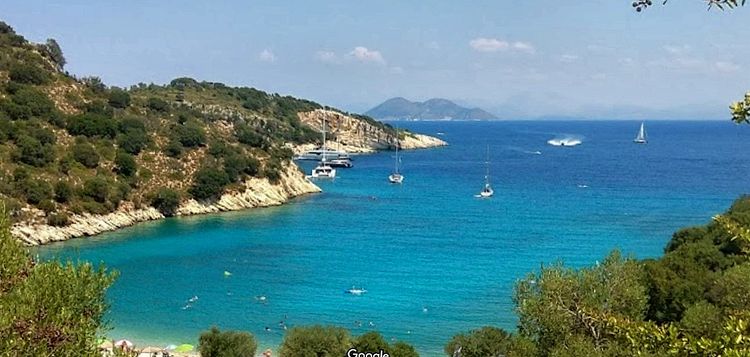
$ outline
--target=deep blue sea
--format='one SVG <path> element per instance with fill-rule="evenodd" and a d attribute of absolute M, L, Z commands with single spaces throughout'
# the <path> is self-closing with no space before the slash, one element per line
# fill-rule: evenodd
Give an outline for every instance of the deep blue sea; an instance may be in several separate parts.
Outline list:
<path fill-rule="evenodd" d="M 287 325 L 332 324 L 348 327 L 355 334 L 377 329 L 389 339 L 403 340 L 416 346 L 423 356 L 441 356 L 443 347 L 453 334 L 490 324 L 513 330 L 516 322 L 511 299 L 514 282 L 541 265 L 561 261 L 574 266 L 593 264 L 615 248 L 639 258 L 658 257 L 673 232 L 680 227 L 705 223 L 748 190 L 750 127 L 723 122 L 646 122 L 650 141 L 646 146 L 631 143 L 641 122 L 563 121 L 512 121 L 504 122 L 401 122 L 397 125 L 443 138 L 451 144 L 444 148 L 403 152 L 404 185 L 388 185 L 386 178 L 394 164 L 393 152 L 355 157 L 355 169 L 340 169 L 336 181 L 319 183 L 325 192 L 297 199 L 284 206 L 147 223 L 108 234 L 42 247 L 37 252 L 43 256 L 102 262 L 121 273 L 110 291 L 112 338 L 128 338 L 141 344 L 196 343 L 200 332 L 212 326 L 250 331 L 265 345 L 275 350 L 283 336 L 280 320 Z M 490 200 L 473 198 L 482 187 L 487 144 L 490 151 L 491 179 L 497 194 Z M 574 136 L 583 142 L 576 147 L 553 147 L 547 140 Z M 347 295 L 343 292 L 354 285 L 370 291 L 362 296 Z M 182 309 L 193 295 L 199 298 L 189 309 Z M 265 303 L 255 297 L 267 296 Z"/>

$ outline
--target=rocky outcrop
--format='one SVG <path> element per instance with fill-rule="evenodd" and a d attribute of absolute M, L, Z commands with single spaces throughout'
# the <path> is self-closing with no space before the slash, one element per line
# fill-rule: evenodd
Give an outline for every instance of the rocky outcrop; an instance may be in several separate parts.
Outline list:
<path fill-rule="evenodd" d="M 345 151 L 351 153 L 370 153 L 379 150 L 387 150 L 393 148 L 396 143 L 395 132 L 384 130 L 383 126 L 375 122 L 371 122 L 335 111 L 323 109 L 318 109 L 313 111 L 297 113 L 301 122 L 321 132 L 325 121 L 326 132 L 330 133 L 332 139 L 327 142 L 327 146 L 333 149 Z M 425 135 L 406 132 L 400 140 L 401 149 L 417 149 L 437 147 L 448 145 L 445 141 Z M 299 145 L 294 148 L 295 153 L 301 153 L 316 148 L 316 144 Z"/>
<path fill-rule="evenodd" d="M 185 201 L 179 208 L 176 214 L 183 216 L 279 205 L 294 197 L 310 193 L 319 192 L 319 188 L 305 178 L 295 165 L 290 163 L 285 167 L 280 180 L 277 184 L 270 183 L 267 179 L 253 178 L 244 182 L 241 189 L 234 192 L 224 194 L 219 200 L 210 202 L 200 202 L 193 200 Z M 136 208 L 130 203 L 124 203 L 117 211 L 104 215 L 81 214 L 71 217 L 71 223 L 64 227 L 56 227 L 40 223 L 21 223 L 14 225 L 11 229 L 13 236 L 28 245 L 38 245 L 80 237 L 90 236 L 126 227 L 142 222 L 165 218 L 165 216 L 153 207 L 141 208 Z"/>

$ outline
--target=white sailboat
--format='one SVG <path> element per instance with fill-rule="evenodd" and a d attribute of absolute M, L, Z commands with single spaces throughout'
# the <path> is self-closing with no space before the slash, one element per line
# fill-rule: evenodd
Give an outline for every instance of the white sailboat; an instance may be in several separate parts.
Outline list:
<path fill-rule="evenodd" d="M 400 165 L 401 161 L 399 155 L 399 151 L 400 143 L 398 139 L 398 131 L 396 131 L 396 143 L 395 148 L 396 152 L 395 165 L 395 169 L 393 173 L 388 176 L 389 182 L 395 184 L 400 184 L 404 181 L 404 176 L 400 172 Z"/>
<path fill-rule="evenodd" d="M 487 147 L 487 158 L 485 163 L 486 165 L 485 184 L 483 189 L 482 190 L 476 197 L 483 198 L 488 198 L 493 196 L 494 195 L 494 191 L 491 186 L 489 180 L 489 144 Z"/>
<path fill-rule="evenodd" d="M 324 118 L 323 124 L 323 128 L 322 133 L 323 137 L 322 148 L 322 158 L 318 165 L 312 170 L 311 176 L 314 178 L 326 178 L 331 179 L 335 178 L 336 174 L 336 170 L 327 163 L 326 156 L 326 123 Z"/>
<path fill-rule="evenodd" d="M 642 122 L 638 133 L 636 137 L 633 141 L 635 142 L 633 143 L 643 144 L 647 143 L 647 141 L 644 123 Z"/>

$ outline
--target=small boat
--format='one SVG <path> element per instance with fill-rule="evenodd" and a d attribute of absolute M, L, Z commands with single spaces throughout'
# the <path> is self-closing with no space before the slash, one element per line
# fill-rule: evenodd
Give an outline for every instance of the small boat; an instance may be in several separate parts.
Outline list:
<path fill-rule="evenodd" d="M 353 287 L 345 291 L 347 294 L 356 295 L 362 295 L 368 292 L 367 291 L 367 290 L 363 288 L 359 288 Z"/>
<path fill-rule="evenodd" d="M 322 135 L 323 139 L 322 144 L 322 156 L 321 160 L 317 166 L 312 170 L 311 175 L 312 178 L 321 179 L 331 179 L 335 178 L 336 174 L 336 170 L 328 164 L 326 155 L 327 153 L 326 146 L 326 132 L 325 119 L 323 125 Z"/>
<path fill-rule="evenodd" d="M 351 160 L 350 156 L 347 152 L 343 151 L 333 150 L 322 147 L 316 149 L 308 151 L 295 157 L 295 160 L 301 160 L 318 161 L 322 159 L 323 157 L 335 159 L 347 159 Z"/>
<path fill-rule="evenodd" d="M 634 143 L 641 144 L 646 144 L 647 142 L 646 132 L 645 130 L 644 123 L 642 122 L 638 133 L 636 137 L 633 141 Z"/>
<path fill-rule="evenodd" d="M 336 174 L 336 170 L 332 167 L 325 161 L 321 161 L 312 171 L 311 177 L 321 179 L 331 179 L 335 178 Z"/>
<path fill-rule="evenodd" d="M 353 164 L 349 158 L 336 158 L 338 159 L 334 159 L 327 161 L 327 164 L 332 167 L 348 168 L 352 168 Z"/>
<path fill-rule="evenodd" d="M 487 147 L 487 158 L 485 163 L 486 165 L 485 184 L 483 189 L 482 190 L 476 197 L 481 198 L 488 198 L 493 196 L 494 195 L 494 191 L 491 186 L 489 180 L 489 144 Z"/>
<path fill-rule="evenodd" d="M 400 173 L 400 169 L 401 159 L 399 156 L 399 151 L 400 143 L 398 137 L 398 129 L 396 132 L 396 141 L 395 150 L 396 154 L 395 163 L 395 171 L 388 176 L 389 182 L 393 184 L 400 184 L 404 181 L 404 176 Z"/>

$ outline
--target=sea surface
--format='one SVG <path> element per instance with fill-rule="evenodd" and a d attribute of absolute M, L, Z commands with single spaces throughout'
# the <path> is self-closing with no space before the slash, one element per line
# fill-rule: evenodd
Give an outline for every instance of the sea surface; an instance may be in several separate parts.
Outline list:
<path fill-rule="evenodd" d="M 542 265 L 561 261 L 574 267 L 593 264 L 615 249 L 639 258 L 658 257 L 673 232 L 680 227 L 707 223 L 711 216 L 726 209 L 736 197 L 748 191 L 750 126 L 737 126 L 727 122 L 645 122 L 650 142 L 643 146 L 631 142 L 641 122 L 563 121 L 512 121 L 504 122 L 400 122 L 396 125 L 445 139 L 450 147 L 403 152 L 404 185 L 390 185 L 386 178 L 396 163 L 392 152 L 356 157 L 353 169 L 340 169 L 335 182 L 319 182 L 325 192 L 296 199 L 281 207 L 165 220 L 143 224 L 104 235 L 45 246 L 35 251 L 43 257 L 103 262 L 121 275 L 110 291 L 112 338 L 127 338 L 141 344 L 197 343 L 198 334 L 211 326 L 251 331 L 265 347 L 276 349 L 287 325 L 333 324 L 349 328 L 354 335 L 375 329 L 390 338 L 414 344 L 423 356 L 441 356 L 443 347 L 453 334 L 491 324 L 513 330 L 516 323 L 512 301 L 513 283 Z M 490 157 L 490 178 L 496 193 L 492 199 L 475 199 L 483 185 L 487 145 Z M 343 293 L 354 285 L 369 290 L 360 297 Z M 581 143 L 575 146 L 552 146 L 550 142 Z"/>

